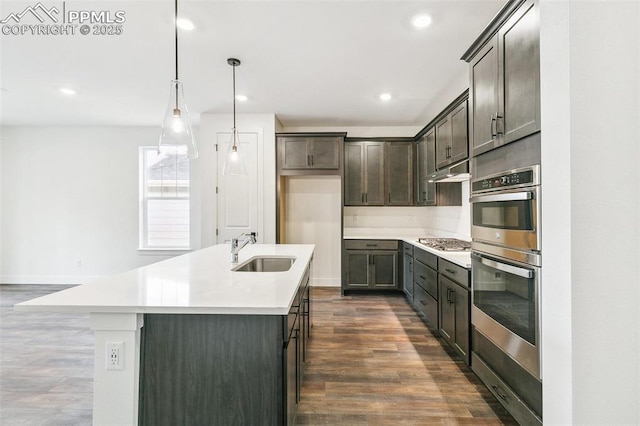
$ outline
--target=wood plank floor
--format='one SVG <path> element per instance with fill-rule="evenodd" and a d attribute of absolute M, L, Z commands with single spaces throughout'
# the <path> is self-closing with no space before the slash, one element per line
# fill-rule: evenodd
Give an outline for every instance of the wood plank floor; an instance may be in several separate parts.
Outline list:
<path fill-rule="evenodd" d="M 313 327 L 297 419 L 299 425 L 401 425 L 468 424 L 481 425 L 517 424 L 470 370 L 449 348 L 440 337 L 436 337 L 420 319 L 402 295 L 357 295 L 341 297 L 339 289 L 314 287 L 312 291 L 313 309 Z"/>
<path fill-rule="evenodd" d="M 362 295 L 341 297 L 337 288 L 313 288 L 313 333 L 297 419 L 298 425 L 343 425 L 516 424 L 461 360 L 457 360 L 439 338 L 434 336 L 400 295 Z M 14 312 L 13 304 L 65 288 L 61 286 L 0 285 L 0 425 L 90 425 L 92 412 L 93 334 L 89 329 L 88 315 Z"/>

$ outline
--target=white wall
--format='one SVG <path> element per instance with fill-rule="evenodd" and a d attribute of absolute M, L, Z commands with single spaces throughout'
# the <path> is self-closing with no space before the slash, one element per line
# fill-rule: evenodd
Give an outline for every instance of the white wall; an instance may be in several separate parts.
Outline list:
<path fill-rule="evenodd" d="M 577 2 L 542 1 L 541 13 L 542 141 L 543 183 L 543 259 L 542 296 L 543 398 L 545 424 L 640 424 L 640 248 L 640 178 L 638 170 L 640 130 L 640 1 Z"/>
<path fill-rule="evenodd" d="M 285 221 L 286 243 L 316 244 L 316 248 L 311 278 L 311 286 L 341 286 L 341 217 L 342 211 L 341 200 L 341 178 L 336 176 L 304 176 L 296 177 L 292 176 L 287 178 L 285 201 Z"/>
<path fill-rule="evenodd" d="M 158 129 L 143 127 L 111 128 L 77 127 L 6 127 L 2 129 L 1 184 L 2 203 L 0 211 L 1 245 L 2 283 L 81 283 L 89 281 L 98 276 L 117 273 L 161 260 L 168 256 L 159 254 L 141 254 L 138 249 L 138 146 L 157 144 Z"/>

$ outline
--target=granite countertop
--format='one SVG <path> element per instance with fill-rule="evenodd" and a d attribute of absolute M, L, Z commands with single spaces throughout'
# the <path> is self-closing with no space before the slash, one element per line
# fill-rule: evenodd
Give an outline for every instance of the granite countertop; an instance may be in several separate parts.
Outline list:
<path fill-rule="evenodd" d="M 299 244 L 260 244 L 248 245 L 240 251 L 238 264 L 231 264 L 230 245 L 224 244 L 209 247 L 117 275 L 100 279 L 93 282 L 51 294 L 15 305 L 15 310 L 32 310 L 66 312 L 203 314 L 248 314 L 287 315 L 315 249 L 315 245 Z M 296 257 L 295 262 L 287 272 L 235 272 L 230 269 L 257 255 Z"/>
<path fill-rule="evenodd" d="M 457 238 L 456 236 L 436 235 L 430 235 L 414 230 L 384 230 L 368 229 L 363 232 L 350 229 L 345 229 L 343 239 L 367 239 L 390 240 L 398 240 L 412 244 L 412 245 L 465 268 L 471 269 L 471 259 L 469 251 L 463 252 L 443 251 L 434 249 L 426 246 L 418 242 L 418 238 L 441 238 L 448 237 Z"/>

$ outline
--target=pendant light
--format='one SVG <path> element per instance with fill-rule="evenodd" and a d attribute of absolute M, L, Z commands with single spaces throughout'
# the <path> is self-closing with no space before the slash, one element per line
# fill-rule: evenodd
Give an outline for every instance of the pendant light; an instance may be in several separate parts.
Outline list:
<path fill-rule="evenodd" d="M 230 140 L 223 168 L 223 175 L 231 175 L 246 176 L 247 173 L 245 165 L 239 150 L 239 137 L 236 125 L 236 95 L 235 72 L 236 67 L 240 65 L 241 61 L 235 58 L 227 58 L 227 63 L 232 66 L 233 70 L 233 126 Z"/>
<path fill-rule="evenodd" d="M 171 80 L 169 101 L 162 125 L 160 139 L 159 137 L 158 151 L 168 153 L 186 153 L 189 159 L 194 159 L 198 157 L 198 153 L 184 96 L 182 82 L 179 80 L 178 69 L 178 2 L 179 1 L 175 0 L 175 13 L 174 18 L 175 40 L 175 79 Z"/>

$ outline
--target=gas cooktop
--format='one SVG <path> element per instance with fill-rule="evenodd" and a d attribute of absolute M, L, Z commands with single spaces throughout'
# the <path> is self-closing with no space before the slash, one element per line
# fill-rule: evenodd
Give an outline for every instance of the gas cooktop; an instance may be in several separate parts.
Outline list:
<path fill-rule="evenodd" d="M 418 242 L 436 250 L 445 251 L 468 251 L 471 249 L 471 245 L 469 242 L 453 238 L 419 238 Z"/>

